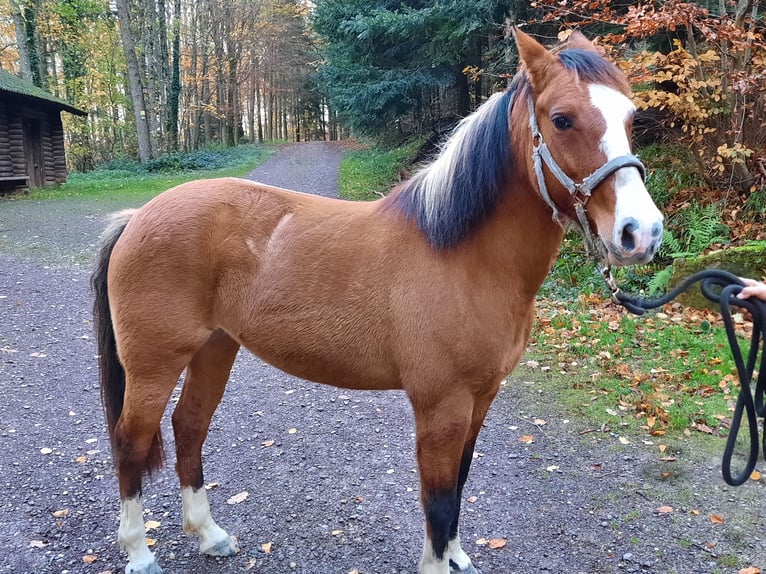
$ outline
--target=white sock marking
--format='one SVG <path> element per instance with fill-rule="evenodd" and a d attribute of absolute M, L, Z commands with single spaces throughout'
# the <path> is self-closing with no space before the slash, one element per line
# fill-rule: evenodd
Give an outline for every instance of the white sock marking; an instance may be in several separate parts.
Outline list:
<path fill-rule="evenodd" d="M 140 495 L 121 500 L 120 521 L 118 533 L 118 538 L 120 545 L 128 554 L 128 564 L 125 572 L 141 571 L 148 568 L 157 561 L 146 544 L 145 527 L 143 513 L 143 508 Z"/>
<path fill-rule="evenodd" d="M 227 532 L 218 526 L 213 519 L 211 513 L 206 490 L 203 488 L 196 490 L 190 487 L 184 487 L 182 491 L 183 517 L 183 529 L 187 534 L 199 536 L 200 542 L 200 552 L 207 553 L 221 543 L 231 544 L 232 546 L 230 554 L 237 551 L 236 545 Z"/>
<path fill-rule="evenodd" d="M 419 574 L 449 574 L 450 570 L 449 562 L 451 561 L 456 564 L 460 570 L 468 570 L 472 564 L 470 558 L 463 550 L 460 543 L 459 535 L 449 542 L 441 560 L 437 559 L 430 540 L 427 536 L 424 543 L 423 554 L 419 566 Z"/>

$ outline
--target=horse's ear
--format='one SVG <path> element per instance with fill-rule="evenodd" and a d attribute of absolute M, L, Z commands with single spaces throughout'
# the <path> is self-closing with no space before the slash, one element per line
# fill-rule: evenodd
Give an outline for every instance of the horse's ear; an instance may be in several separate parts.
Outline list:
<path fill-rule="evenodd" d="M 536 89 L 541 89 L 551 74 L 551 69 L 559 60 L 552 54 L 541 44 L 529 35 L 514 27 L 513 33 L 519 53 L 520 61 L 527 70 L 531 84 Z"/>
<path fill-rule="evenodd" d="M 597 49 L 589 39 L 581 32 L 575 29 L 571 33 L 567 39 L 565 47 L 593 51 L 597 51 Z"/>

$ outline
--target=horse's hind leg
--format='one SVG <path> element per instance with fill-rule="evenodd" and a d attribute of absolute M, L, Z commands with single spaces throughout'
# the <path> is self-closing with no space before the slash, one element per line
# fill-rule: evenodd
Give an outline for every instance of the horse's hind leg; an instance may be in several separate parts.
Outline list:
<path fill-rule="evenodd" d="M 126 367 L 124 406 L 114 432 L 114 449 L 121 499 L 120 522 L 118 533 L 119 544 L 128 552 L 127 574 L 158 574 L 162 572 L 146 543 L 142 498 L 142 474 L 159 469 L 163 461 L 162 440 L 159 432 L 161 419 L 172 391 L 184 366 L 185 361 L 179 359 L 178 362 L 169 361 L 151 371 L 137 371 Z"/>
<path fill-rule="evenodd" d="M 201 456 L 202 446 L 207 435 L 211 418 L 222 397 L 239 345 L 222 330 L 213 331 L 207 342 L 193 357 L 188 367 L 181 397 L 172 416 L 177 455 L 177 469 L 181 487 L 183 507 L 183 525 L 185 533 L 197 535 L 200 540 L 200 551 L 212 556 L 230 556 L 240 551 L 236 540 L 216 524 L 212 517 L 204 484 Z"/>

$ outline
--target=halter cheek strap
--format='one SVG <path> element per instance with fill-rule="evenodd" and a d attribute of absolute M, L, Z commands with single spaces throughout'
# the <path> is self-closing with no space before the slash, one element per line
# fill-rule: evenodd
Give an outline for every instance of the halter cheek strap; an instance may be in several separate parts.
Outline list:
<path fill-rule="evenodd" d="M 641 161 L 635 155 L 624 155 L 613 158 L 597 169 L 591 174 L 578 183 L 571 179 L 556 162 L 543 138 L 538 126 L 535 113 L 533 100 L 531 96 L 528 101 L 529 105 L 530 126 L 532 133 L 533 156 L 535 169 L 540 195 L 553 211 L 553 219 L 560 222 L 560 216 L 558 208 L 548 192 L 544 177 L 543 168 L 543 162 L 555 177 L 569 193 L 575 202 L 575 207 L 583 206 L 583 214 L 585 205 L 596 187 L 615 172 L 625 167 L 634 167 L 638 169 L 643 181 L 647 173 Z M 584 221 L 580 220 L 581 226 Z"/>

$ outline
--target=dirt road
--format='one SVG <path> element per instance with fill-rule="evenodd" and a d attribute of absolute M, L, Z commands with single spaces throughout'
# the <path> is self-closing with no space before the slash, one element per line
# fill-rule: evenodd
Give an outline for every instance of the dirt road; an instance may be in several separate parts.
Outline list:
<path fill-rule="evenodd" d="M 214 515 L 220 524 L 238 537 L 243 551 L 234 558 L 219 560 L 199 555 L 194 541 L 183 534 L 169 418 L 163 421 L 169 456 L 167 468 L 144 487 L 147 518 L 160 524 L 147 535 L 157 541 L 153 547 L 166 573 L 225 574 L 246 571 L 270 574 L 414 573 L 420 553 L 423 525 L 419 505 L 411 410 L 402 392 L 353 392 L 312 384 L 290 377 L 243 352 L 237 360 L 226 394 L 213 422 L 203 455 Z M 599 424 L 575 419 L 558 404 L 545 385 L 558 369 L 520 369 L 501 390 L 479 439 L 460 525 L 465 548 L 485 574 L 650 572 L 655 573 L 734 573 L 751 564 L 766 568 L 766 484 L 754 481 L 738 489 L 725 487 L 718 468 L 720 453 L 687 439 L 667 445 L 676 462 L 660 462 L 656 444 L 618 429 L 597 433 Z M 0 573 L 121 573 L 126 559 L 116 541 L 119 504 L 99 395 L 90 313 L 89 272 L 104 213 L 120 207 L 115 200 L 0 200 L 0 486 Z M 335 195 L 339 147 L 316 142 L 286 147 L 249 176 L 260 181 L 324 195 Z M 249 495 L 237 504 L 227 504 L 228 499 L 246 491 Z M 489 539 L 506 540 L 502 548 L 489 548 Z M 535 437 L 532 443 L 519 441 L 525 434 Z"/>

